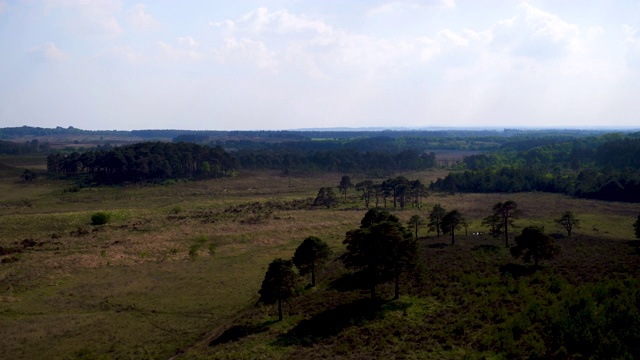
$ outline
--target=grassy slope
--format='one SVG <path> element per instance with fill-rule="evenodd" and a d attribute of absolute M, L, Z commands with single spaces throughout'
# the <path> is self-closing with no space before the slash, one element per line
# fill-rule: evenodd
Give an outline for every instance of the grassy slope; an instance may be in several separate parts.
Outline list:
<path fill-rule="evenodd" d="M 267 264 L 275 257 L 290 257 L 301 240 L 310 235 L 321 236 L 340 254 L 345 231 L 358 226 L 364 210 L 353 204 L 342 210 L 271 209 L 271 213 L 258 206 L 245 208 L 236 206 L 255 202 L 300 200 L 313 197 L 319 187 L 337 185 L 341 174 L 292 179 L 292 188 L 282 176 L 262 174 L 244 174 L 237 178 L 163 186 L 82 189 L 78 192 L 63 192 L 71 184 L 41 179 L 32 184 L 22 184 L 12 179 L 0 179 L 0 247 L 23 250 L 18 254 L 0 256 L 19 260 L 0 265 L 0 323 L 0 340 L 4 356 L 11 358 L 67 358 L 72 357 L 169 358 L 179 349 L 187 350 L 181 357 L 299 357 L 353 355 L 355 349 L 363 349 L 362 354 L 381 356 L 391 351 L 421 357 L 460 356 L 471 351 L 471 339 L 451 340 L 449 324 L 460 321 L 446 278 L 431 278 L 439 290 L 421 290 L 395 304 L 387 304 L 378 319 L 351 319 L 362 328 L 344 325 L 337 332 L 323 335 L 313 347 L 288 334 L 302 319 L 309 318 L 308 309 L 333 304 L 350 314 L 349 304 L 367 296 L 363 292 L 341 292 L 326 286 L 316 291 L 322 293 L 320 305 L 314 292 L 305 292 L 300 299 L 302 305 L 290 305 L 291 316 L 283 323 L 271 324 L 274 315 L 272 307 L 252 308 Z M 428 204 L 439 202 L 449 209 L 457 207 L 472 221 L 468 232 L 481 231 L 479 223 L 495 202 L 514 199 L 526 217 L 518 224 L 541 223 L 552 233 L 562 230 L 550 220 L 571 209 L 584 222 L 576 232 L 576 241 L 560 269 L 568 273 L 587 260 L 594 265 L 584 274 L 611 268 L 608 261 L 598 261 L 598 254 L 613 254 L 612 245 L 632 238 L 631 223 L 640 211 L 639 205 L 577 200 L 552 194 L 431 196 Z M 508 262 L 506 250 L 498 249 L 498 256 L 472 250 L 478 244 L 503 242 L 484 238 L 460 238 L 459 248 L 426 248 L 425 257 L 440 256 L 447 261 L 428 264 L 485 264 L 495 276 L 495 261 Z M 226 329 L 242 322 L 262 330 L 239 341 L 206 346 Z M 101 209 L 112 213 L 112 223 L 101 227 L 89 226 L 90 214 Z M 449 319 L 435 327 L 441 337 L 420 338 L 426 319 Z M 437 173 L 407 174 L 428 183 Z M 393 333 L 407 328 L 416 330 L 414 335 L 397 336 Z M 414 209 L 397 213 L 404 221 L 416 213 Z M 447 273 L 451 267 L 434 268 L 426 274 Z M 22 240 L 30 239 L 37 245 L 25 248 Z M 428 240 L 425 244 L 449 241 L 444 238 Z M 341 267 L 333 265 L 334 276 L 341 275 Z"/>

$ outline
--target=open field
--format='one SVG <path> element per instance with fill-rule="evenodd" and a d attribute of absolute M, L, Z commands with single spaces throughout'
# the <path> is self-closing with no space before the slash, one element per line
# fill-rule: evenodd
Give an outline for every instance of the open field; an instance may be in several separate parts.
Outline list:
<path fill-rule="evenodd" d="M 288 179 L 276 173 L 242 173 L 238 177 L 161 186 L 76 188 L 68 182 L 41 178 L 27 185 L 12 177 L 0 177 L 0 260 L 0 342 L 5 358 L 108 358 L 131 359 L 154 358 L 231 358 L 282 357 L 347 356 L 361 344 L 379 357 L 394 351 L 412 357 L 460 357 L 474 353 L 474 331 L 466 331 L 455 340 L 424 339 L 420 348 L 408 348 L 421 341 L 418 336 L 402 341 L 391 339 L 376 348 L 361 337 L 360 328 L 344 325 L 340 331 L 322 337 L 318 345 L 310 347 L 283 337 L 305 318 L 301 305 L 289 304 L 289 315 L 282 323 L 274 323 L 273 307 L 254 307 L 267 264 L 276 257 L 289 258 L 303 239 L 313 234 L 328 242 L 338 256 L 344 249 L 342 243 L 346 230 L 358 227 L 365 210 L 352 189 L 350 202 L 335 209 L 310 209 L 309 202 L 321 186 L 337 186 L 342 174 L 324 174 Z M 638 274 L 637 257 L 627 245 L 633 238 L 632 223 L 640 212 L 640 205 L 573 199 L 565 196 L 541 193 L 436 195 L 426 198 L 427 208 L 394 212 L 405 222 L 414 214 L 425 216 L 428 208 L 438 202 L 448 209 L 458 208 L 470 221 L 469 232 L 485 231 L 479 224 L 497 201 L 515 200 L 523 213 L 517 225 L 543 224 L 547 232 L 564 233 L 552 220 L 571 209 L 582 222 L 572 238 L 563 240 L 564 255 L 555 261 L 557 272 L 568 278 L 588 279 L 613 273 Z M 445 334 L 455 330 L 457 308 L 441 292 L 460 297 L 454 288 L 444 286 L 450 280 L 447 267 L 458 263 L 463 274 L 476 265 L 492 277 L 501 276 L 493 263 L 514 261 L 502 247 L 490 262 L 490 254 L 474 250 L 483 245 L 501 245 L 503 240 L 460 235 L 457 248 L 430 246 L 449 242 L 447 237 L 435 238 L 422 229 L 424 258 L 441 257 L 429 263 L 426 280 L 434 284 L 432 292 L 405 295 L 398 304 L 385 304 L 380 321 L 362 321 L 364 331 L 374 334 L 387 327 L 403 328 L 403 316 L 413 329 L 423 329 L 429 323 Z M 207 346 L 226 330 L 237 324 L 266 324 L 264 330 L 238 341 Z M 360 292 L 347 293 L 320 286 L 324 297 L 348 310 L 348 305 L 364 298 Z M 417 178 L 426 184 L 443 175 L 443 171 L 402 174 L 411 180 Z M 111 213 L 111 222 L 105 225 L 91 226 L 90 217 L 96 210 Z M 302 293 L 300 303 L 318 301 L 310 291 Z M 342 270 L 334 263 L 326 272 L 339 275 Z M 363 179 L 352 176 L 354 183 Z"/>

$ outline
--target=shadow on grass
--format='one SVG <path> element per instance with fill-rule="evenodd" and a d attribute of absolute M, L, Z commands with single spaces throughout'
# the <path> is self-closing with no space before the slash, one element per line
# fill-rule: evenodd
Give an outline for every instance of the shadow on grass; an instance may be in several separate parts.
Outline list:
<path fill-rule="evenodd" d="M 281 346 L 291 346 L 298 345 L 307 346 L 311 345 L 319 339 L 335 336 L 348 327 L 361 325 L 366 322 L 383 315 L 381 311 L 383 303 L 379 300 L 373 300 L 365 298 L 324 311 L 307 320 L 303 320 L 286 334 L 282 335 L 276 340 L 275 344 Z M 387 309 L 390 306 L 385 306 L 385 311 L 389 311 L 402 309 L 406 309 L 409 305 L 400 304 L 394 305 L 396 307 Z"/>
<path fill-rule="evenodd" d="M 243 325 L 236 325 L 226 330 L 219 336 L 211 341 L 209 344 L 211 347 L 226 343 L 234 342 L 253 334 L 256 334 L 267 331 L 270 325 L 276 322 L 275 320 L 271 321 L 268 321 L 258 325 L 253 326 Z"/>
<path fill-rule="evenodd" d="M 536 272 L 537 268 L 534 266 L 530 266 L 519 264 L 511 263 L 499 266 L 499 270 L 502 275 L 510 274 L 515 280 L 521 277 L 531 275 Z"/>
<path fill-rule="evenodd" d="M 632 240 L 627 242 L 627 244 L 631 247 L 632 251 L 632 254 L 636 255 L 640 255 L 640 240 Z"/>
<path fill-rule="evenodd" d="M 433 244 L 429 244 L 428 247 L 430 248 L 434 248 L 441 249 L 447 247 L 447 244 L 443 243 L 435 243 Z"/>
<path fill-rule="evenodd" d="M 487 244 L 480 244 L 482 245 L 477 245 L 472 248 L 471 250 L 473 251 L 477 251 L 494 252 L 498 252 L 500 248 L 498 246 Z"/>
<path fill-rule="evenodd" d="M 369 289 L 369 280 L 366 273 L 362 271 L 357 272 L 344 274 L 335 280 L 330 283 L 329 288 L 342 292 L 356 290 Z"/>

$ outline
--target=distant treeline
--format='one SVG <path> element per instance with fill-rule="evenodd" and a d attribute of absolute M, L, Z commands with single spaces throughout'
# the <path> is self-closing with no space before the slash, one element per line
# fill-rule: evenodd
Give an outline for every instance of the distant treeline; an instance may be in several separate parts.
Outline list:
<path fill-rule="evenodd" d="M 73 177 L 80 175 L 88 175 L 92 181 L 99 183 L 109 183 L 114 184 L 126 182 L 152 181 L 185 178 L 189 179 L 212 178 L 230 175 L 238 168 L 237 160 L 220 147 L 211 147 L 188 143 L 145 142 L 132 145 L 117 147 L 107 150 L 88 151 L 81 154 L 77 152 L 64 156 L 55 153 L 47 157 L 47 168 L 50 173 Z"/>
<path fill-rule="evenodd" d="M 451 192 L 515 192 L 540 191 L 562 193 L 578 197 L 617 201 L 640 202 L 640 138 L 609 134 L 601 137 L 575 140 L 556 143 L 547 143 L 541 146 L 528 147 L 523 144 L 512 144 L 503 146 L 502 150 L 490 155 L 476 155 L 465 157 L 463 162 L 468 170 L 461 172 L 453 172 L 431 184 L 430 189 Z M 519 148 L 524 150 L 512 152 Z"/>
<path fill-rule="evenodd" d="M 19 143 L 10 141 L 6 141 L 0 140 L 0 154 L 13 155 L 18 155 L 34 153 L 45 153 L 51 150 L 48 143 L 39 143 L 37 139 L 32 140 L 24 143 Z"/>
<path fill-rule="evenodd" d="M 21 126 L 23 127 L 12 127 L 0 128 L 0 139 L 9 139 L 28 136 L 75 135 L 90 135 L 132 137 L 147 139 L 172 139 L 176 142 L 184 141 L 202 143 L 242 139 L 260 142 L 265 141 L 292 140 L 296 141 L 303 140 L 325 139 L 344 140 L 375 137 L 396 138 L 434 138 L 438 139 L 447 138 L 457 139 L 480 138 L 541 137 L 554 137 L 561 136 L 576 137 L 595 136 L 604 134 L 611 131 L 601 130 L 521 130 L 505 129 L 504 131 L 492 130 L 370 130 L 292 130 L 274 131 L 260 130 L 238 131 L 203 130 L 156 129 L 127 131 L 119 130 L 85 130 L 72 127 L 40 128 L 42 127 Z"/>
<path fill-rule="evenodd" d="M 364 152 L 353 149 L 343 149 L 320 151 L 268 150 L 257 151 L 251 150 L 242 150 L 234 153 L 241 167 L 245 169 L 270 169 L 306 171 L 312 170 L 323 171 L 354 172 L 388 171 L 407 170 L 418 170 L 436 167 L 436 158 L 434 152 L 422 153 L 415 149 L 411 149 L 395 152 L 368 151 Z"/>

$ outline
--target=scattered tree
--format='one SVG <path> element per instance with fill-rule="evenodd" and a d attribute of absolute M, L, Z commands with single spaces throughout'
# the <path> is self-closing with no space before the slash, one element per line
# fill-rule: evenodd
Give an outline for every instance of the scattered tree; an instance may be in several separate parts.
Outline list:
<path fill-rule="evenodd" d="M 336 197 L 332 187 L 322 187 L 319 191 L 317 196 L 313 204 L 315 206 L 324 206 L 328 208 L 332 207 L 336 201 Z"/>
<path fill-rule="evenodd" d="M 638 217 L 636 221 L 633 225 L 634 226 L 634 230 L 636 238 L 640 239 L 640 215 L 638 215 Z"/>
<path fill-rule="evenodd" d="M 525 262 L 531 262 L 532 259 L 537 268 L 540 260 L 551 260 L 560 253 L 560 249 L 553 239 L 553 238 L 545 234 L 543 227 L 530 226 L 523 229 L 521 235 L 515 237 L 516 245 L 510 249 L 511 254 L 516 258 L 522 257 Z"/>
<path fill-rule="evenodd" d="M 509 200 L 505 202 L 500 202 L 494 205 L 493 210 L 495 215 L 499 216 L 502 221 L 502 225 L 501 226 L 504 232 L 505 242 L 505 246 L 509 248 L 509 231 L 508 233 L 509 226 L 513 227 L 513 222 L 519 215 L 519 210 L 517 209 L 517 205 L 513 200 Z"/>
<path fill-rule="evenodd" d="M 462 215 L 459 211 L 454 209 L 454 210 L 448 212 L 443 216 L 441 224 L 442 230 L 444 234 L 451 233 L 451 244 L 455 246 L 455 230 L 460 229 L 465 220 Z"/>
<path fill-rule="evenodd" d="M 489 228 L 489 232 L 493 238 L 497 238 L 503 234 L 503 228 L 502 230 L 503 222 L 501 216 L 495 213 L 488 216 L 483 219 L 481 224 Z"/>
<path fill-rule="evenodd" d="M 304 275 L 311 273 L 312 277 L 311 286 L 316 286 L 316 271 L 320 266 L 326 262 L 331 254 L 331 250 L 327 244 L 327 243 L 315 236 L 311 236 L 306 238 L 296 250 L 292 261 L 299 270 L 300 275 Z"/>
<path fill-rule="evenodd" d="M 341 179 L 340 183 L 338 187 L 340 191 L 344 196 L 344 200 L 346 203 L 347 196 L 347 192 L 348 188 L 353 187 L 353 185 L 351 181 L 349 176 L 344 175 Z"/>
<path fill-rule="evenodd" d="M 579 226 L 579 221 L 574 215 L 571 211 L 565 211 L 562 216 L 558 219 L 554 220 L 559 224 L 562 225 L 566 230 L 568 234 L 568 237 L 570 237 L 572 233 L 573 228 L 578 228 Z"/>
<path fill-rule="evenodd" d="M 435 204 L 429 214 L 429 218 L 428 227 L 429 231 L 436 231 L 438 237 L 440 234 L 442 219 L 446 213 L 446 209 L 439 204 Z"/>
<path fill-rule="evenodd" d="M 259 302 L 262 302 L 268 304 L 278 303 L 278 312 L 280 322 L 283 318 L 282 307 L 282 301 L 290 298 L 293 294 L 295 278 L 295 274 L 292 268 L 294 263 L 290 260 L 285 260 L 278 258 L 271 262 L 266 273 L 259 292 L 260 296 Z"/>
<path fill-rule="evenodd" d="M 374 195 L 374 185 L 372 181 L 370 180 L 365 180 L 355 185 L 355 189 L 359 191 L 362 191 L 362 199 L 364 200 L 366 209 L 369 209 L 370 200 L 372 195 Z"/>
<path fill-rule="evenodd" d="M 27 169 L 25 169 L 21 176 L 21 179 L 25 182 L 30 182 L 34 181 L 37 177 L 37 175 L 34 171 Z"/>
<path fill-rule="evenodd" d="M 385 211 L 381 212 L 376 209 L 370 209 L 361 222 L 361 227 L 347 232 L 344 242 L 347 246 L 347 252 L 343 257 L 343 261 L 346 267 L 351 268 L 361 269 L 364 273 L 369 282 L 372 300 L 376 297 L 376 285 L 392 277 L 395 281 L 395 292 L 394 299 L 399 297 L 399 279 L 401 274 L 414 266 L 416 253 L 416 246 L 411 234 L 403 227 L 398 218 Z"/>
<path fill-rule="evenodd" d="M 415 234 L 415 238 L 417 239 L 418 238 L 418 234 L 419 228 L 425 225 L 425 221 L 418 215 L 414 215 L 409 219 L 408 224 L 410 227 L 414 228 Z"/>

